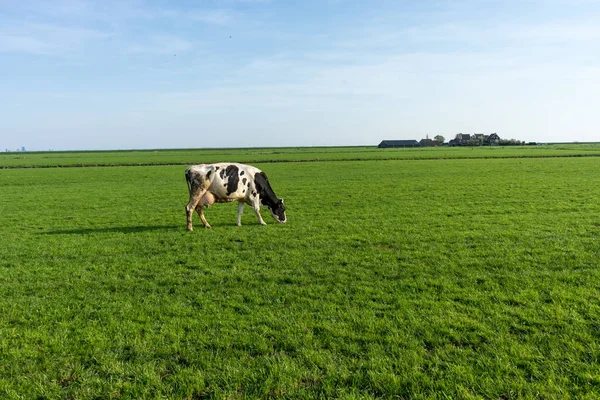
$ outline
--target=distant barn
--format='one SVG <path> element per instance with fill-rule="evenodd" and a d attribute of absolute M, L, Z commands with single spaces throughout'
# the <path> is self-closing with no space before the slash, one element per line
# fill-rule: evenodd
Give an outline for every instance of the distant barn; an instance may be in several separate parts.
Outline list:
<path fill-rule="evenodd" d="M 420 143 L 416 140 L 383 140 L 378 146 L 378 148 L 403 148 L 420 147 Z"/>

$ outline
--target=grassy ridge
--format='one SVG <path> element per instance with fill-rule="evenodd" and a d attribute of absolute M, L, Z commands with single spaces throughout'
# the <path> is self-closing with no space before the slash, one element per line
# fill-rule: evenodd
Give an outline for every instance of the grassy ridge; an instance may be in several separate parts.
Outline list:
<path fill-rule="evenodd" d="M 289 224 L 261 227 L 248 209 L 241 228 L 235 227 L 235 205 L 217 205 L 206 211 L 213 230 L 199 229 L 186 233 L 183 207 L 187 198 L 182 166 L 0 170 L 0 353 L 0 393 L 7 398 L 151 398 L 314 397 L 501 398 L 597 398 L 600 394 L 600 348 L 599 344 L 600 295 L 600 187 L 596 158 L 544 158 L 540 159 L 488 159 L 286 163 L 258 165 L 267 172 L 276 192 L 287 200 Z"/>
<path fill-rule="evenodd" d="M 323 147 L 319 148 L 309 147 L 294 148 L 246 149 L 198 149 L 115 151 L 17 153 L 0 153 L 0 168 L 99 166 L 172 165 L 181 165 L 228 161 L 232 160 L 248 163 L 271 162 L 383 160 L 495 158 L 550 157 L 600 156 L 600 145 L 588 144 L 574 145 L 523 146 L 513 147 L 450 147 L 428 148 L 380 149 L 373 147 Z"/>

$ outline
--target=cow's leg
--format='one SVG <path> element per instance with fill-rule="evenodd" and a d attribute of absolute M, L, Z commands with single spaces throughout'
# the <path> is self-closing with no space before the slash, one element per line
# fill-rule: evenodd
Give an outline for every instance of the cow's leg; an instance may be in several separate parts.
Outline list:
<path fill-rule="evenodd" d="M 237 222 L 237 226 L 241 226 L 241 219 L 245 204 L 243 200 L 238 202 L 238 207 Z"/>
<path fill-rule="evenodd" d="M 196 206 L 196 210 L 205 228 L 211 228 L 204 215 L 204 211 L 205 207 L 201 205 L 200 204 L 197 208 Z"/>
<path fill-rule="evenodd" d="M 255 201 L 253 204 L 253 208 L 260 224 L 261 225 L 267 225 L 260 214 L 260 203 L 259 201 Z"/>
<path fill-rule="evenodd" d="M 204 215 L 204 210 L 210 207 L 215 201 L 214 196 L 208 191 L 206 191 L 200 200 L 196 207 L 196 210 L 205 228 L 211 228 L 210 224 L 207 221 Z"/>
<path fill-rule="evenodd" d="M 192 219 L 193 213 L 202 197 L 206 191 L 206 190 L 199 187 L 193 187 L 190 193 L 190 198 L 188 204 L 186 205 L 187 227 L 188 232 L 193 230 Z M 200 218 L 203 219 L 203 223 L 206 220 L 202 218 L 202 213 Z M 202 206 L 199 207 L 202 208 Z"/>

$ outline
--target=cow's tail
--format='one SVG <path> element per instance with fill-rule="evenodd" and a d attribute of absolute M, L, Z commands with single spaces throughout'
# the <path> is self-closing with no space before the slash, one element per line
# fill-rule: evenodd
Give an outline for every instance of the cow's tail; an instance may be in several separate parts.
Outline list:
<path fill-rule="evenodd" d="M 186 180 L 188 187 L 188 192 L 192 193 L 191 192 L 191 185 L 192 173 L 190 168 L 187 168 L 185 176 L 186 176 Z"/>

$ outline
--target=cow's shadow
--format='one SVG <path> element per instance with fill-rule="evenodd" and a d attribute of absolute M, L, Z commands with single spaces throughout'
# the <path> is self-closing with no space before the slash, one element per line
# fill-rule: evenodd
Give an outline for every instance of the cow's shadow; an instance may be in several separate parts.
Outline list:
<path fill-rule="evenodd" d="M 114 233 L 122 233 L 126 234 L 159 231 L 170 232 L 179 231 L 186 232 L 185 225 L 162 225 L 160 226 L 132 226 L 116 227 L 94 228 L 84 228 L 70 229 L 52 230 L 44 232 L 40 232 L 39 234 L 46 235 L 86 235 L 91 234 Z"/>

